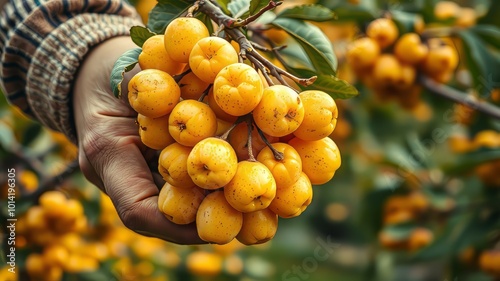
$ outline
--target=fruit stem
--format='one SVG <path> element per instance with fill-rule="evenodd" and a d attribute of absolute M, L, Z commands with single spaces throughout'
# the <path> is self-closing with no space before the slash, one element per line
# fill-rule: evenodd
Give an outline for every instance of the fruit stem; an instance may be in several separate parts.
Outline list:
<path fill-rule="evenodd" d="M 248 115 L 244 115 L 239 117 L 238 118 L 224 134 L 222 134 L 219 138 L 223 140 L 227 141 L 227 139 L 232 130 L 239 124 L 244 121 L 245 121 Z"/>
<path fill-rule="evenodd" d="M 186 17 L 193 17 L 194 12 L 199 9 L 200 1 L 195 1 L 193 5 L 190 7 L 189 8 L 187 11 Z"/>
<path fill-rule="evenodd" d="M 422 85 L 433 93 L 450 100 L 456 102 L 483 113 L 488 115 L 496 119 L 500 119 L 500 108 L 497 107 L 487 102 L 476 99 L 472 96 L 460 91 L 443 84 L 437 82 L 426 76 L 420 76 L 419 81 Z"/>
<path fill-rule="evenodd" d="M 205 98 L 209 93 L 213 85 L 214 84 L 211 84 L 207 86 L 207 87 L 201 95 L 198 100 L 198 101 L 203 102 L 203 101 Z"/>
<path fill-rule="evenodd" d="M 179 74 L 174 76 L 175 77 L 173 77 L 176 82 L 177 83 L 181 82 L 180 81 L 183 77 L 191 72 L 191 69 L 188 69 L 182 73 Z"/>
<path fill-rule="evenodd" d="M 252 118 L 247 118 L 246 120 L 248 131 L 247 146 L 249 159 L 247 160 L 250 161 L 254 162 L 256 161 L 255 157 L 253 153 L 252 136 L 253 126 L 253 122 Z"/>
<path fill-rule="evenodd" d="M 277 161 L 281 161 L 284 160 L 284 154 L 276 149 L 269 141 L 265 135 L 264 134 L 262 130 L 257 127 L 257 130 L 259 135 L 265 144 L 270 148 L 273 153 L 274 157 Z"/>

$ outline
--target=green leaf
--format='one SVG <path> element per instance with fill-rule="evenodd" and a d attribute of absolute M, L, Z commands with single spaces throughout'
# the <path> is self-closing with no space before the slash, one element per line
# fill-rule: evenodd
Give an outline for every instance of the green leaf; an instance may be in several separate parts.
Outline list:
<path fill-rule="evenodd" d="M 137 46 L 142 48 L 143 45 L 146 40 L 151 37 L 156 35 L 156 34 L 150 31 L 145 27 L 139 26 L 133 26 L 130 30 L 130 35 L 132 40 Z"/>
<path fill-rule="evenodd" d="M 204 23 L 207 28 L 209 32 L 209 34 L 214 34 L 214 27 L 210 17 L 207 15 L 203 13 L 201 13 L 196 16 L 196 18 L 197 18 Z"/>
<path fill-rule="evenodd" d="M 469 171 L 478 165 L 493 160 L 500 159 L 500 149 L 491 149 L 483 148 L 476 151 L 460 155 L 455 159 L 450 160 L 450 163 L 445 165 L 443 168 L 444 171 L 448 173 L 457 174 Z"/>
<path fill-rule="evenodd" d="M 328 8 L 336 14 L 338 21 L 343 22 L 350 21 L 354 21 L 360 24 L 363 24 L 376 18 L 379 17 L 379 10 L 376 4 L 373 0 L 362 1 L 362 3 L 356 5 L 348 3 L 342 0 L 321 0 L 317 3 Z"/>
<path fill-rule="evenodd" d="M 308 57 L 316 73 L 321 74 L 336 75 L 337 61 L 335 54 L 334 54 L 332 46 L 329 40 L 319 28 L 309 23 L 294 19 L 286 18 L 279 18 L 272 22 L 273 25 L 284 30 L 299 43 Z"/>
<path fill-rule="evenodd" d="M 42 126 L 39 125 L 41 124 L 35 123 L 30 123 L 23 133 L 21 140 L 22 145 L 26 147 L 28 146 L 40 136 L 43 131 Z"/>
<path fill-rule="evenodd" d="M 250 3 L 249 11 L 249 15 L 253 15 L 260 11 L 260 10 L 266 6 L 267 6 L 270 1 L 268 0 L 251 0 Z"/>
<path fill-rule="evenodd" d="M 290 8 L 284 10 L 277 15 L 277 18 L 291 18 L 305 20 L 316 21 L 318 22 L 331 20 L 336 19 L 335 13 L 334 13 L 329 9 L 321 5 L 313 4 L 309 4 L 307 5 L 303 5 L 297 6 Z"/>
<path fill-rule="evenodd" d="M 497 27 L 492 25 L 477 25 L 470 28 L 470 31 L 474 33 L 486 42 L 497 49 L 500 49 L 500 28 Z"/>
<path fill-rule="evenodd" d="M 311 85 L 306 87 L 304 86 L 300 86 L 302 90 L 318 90 L 323 91 L 330 95 L 333 99 L 348 99 L 358 95 L 358 90 L 352 85 L 343 80 L 336 77 L 332 75 L 326 75 L 322 74 L 318 75 L 313 71 L 308 69 L 300 68 L 293 67 L 289 65 L 287 61 L 284 61 L 284 66 L 287 71 L 296 76 L 303 78 L 308 78 L 313 76 L 317 76 L 316 81 Z"/>
<path fill-rule="evenodd" d="M 500 57 L 496 54 L 492 53 L 490 49 L 488 49 L 480 37 L 470 30 L 463 30 L 458 32 L 458 34 L 463 41 L 464 53 L 468 67 L 471 73 L 475 88 L 481 97 L 487 97 L 500 81 L 500 73 L 498 70 L 500 66 Z"/>
<path fill-rule="evenodd" d="M 236 18 L 240 18 L 244 16 L 246 13 L 247 15 L 249 10 L 250 4 L 250 0 L 232 0 L 227 6 L 228 10 L 230 11 L 232 16 Z"/>
<path fill-rule="evenodd" d="M 223 11 L 225 14 L 229 14 L 231 12 L 228 9 L 228 3 L 232 0 L 216 0 L 217 4 L 219 4 L 219 6 Z"/>
<path fill-rule="evenodd" d="M 384 234 L 391 238 L 391 240 L 398 241 L 406 241 L 412 233 L 416 226 L 412 223 L 403 223 L 401 224 L 389 225 L 385 227 L 381 230 Z"/>
<path fill-rule="evenodd" d="M 117 98 L 121 97 L 121 84 L 124 78 L 124 73 L 129 71 L 134 68 L 138 61 L 138 57 L 143 49 L 139 48 L 135 48 L 128 51 L 121 55 L 115 63 L 111 72 L 110 82 L 113 93 Z"/>
<path fill-rule="evenodd" d="M 396 24 L 401 35 L 402 34 L 411 32 L 415 32 L 415 28 L 418 21 L 423 19 L 418 14 L 414 13 L 405 12 L 396 10 L 392 10 L 391 15 L 393 20 Z"/>
<path fill-rule="evenodd" d="M 174 19 L 180 16 L 187 11 L 187 10 L 192 4 L 192 2 L 184 0 L 158 0 L 158 4 L 150 11 L 149 15 L 149 19 L 147 24 L 147 28 L 155 33 L 160 34 L 164 33 L 167 25 Z"/>
<path fill-rule="evenodd" d="M 0 122 L 0 146 L 4 147 L 4 148 L 9 150 L 13 148 L 13 147 L 16 142 L 15 135 L 14 137 L 13 131 L 8 125 L 2 122 Z"/>
<path fill-rule="evenodd" d="M 358 90 L 352 85 L 347 82 L 332 75 L 326 75 L 322 74 L 317 76 L 317 80 L 313 84 L 303 89 L 308 90 L 320 90 L 325 92 L 335 99 L 348 99 L 354 97 L 358 95 Z"/>

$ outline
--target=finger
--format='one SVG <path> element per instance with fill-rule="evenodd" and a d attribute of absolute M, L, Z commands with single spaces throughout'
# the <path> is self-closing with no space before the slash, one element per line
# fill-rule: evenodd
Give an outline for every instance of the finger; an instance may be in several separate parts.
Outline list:
<path fill-rule="evenodd" d="M 147 163 L 138 147 L 138 137 L 121 137 L 106 155 L 110 156 L 104 165 L 97 165 L 102 167 L 102 178 L 106 192 L 111 198 L 117 209 L 119 215 L 126 226 L 137 232 L 145 235 L 158 237 L 170 241 L 181 244 L 198 244 L 203 242 L 198 235 L 194 224 L 188 225 L 178 225 L 171 222 L 159 211 L 157 199 L 159 192 Z"/>
<path fill-rule="evenodd" d="M 104 187 L 104 185 L 101 179 L 96 172 L 94 168 L 91 164 L 87 156 L 84 151 L 84 149 L 79 149 L 78 154 L 78 160 L 80 169 L 87 180 L 88 180 L 93 184 L 98 187 L 101 191 L 105 192 Z"/>

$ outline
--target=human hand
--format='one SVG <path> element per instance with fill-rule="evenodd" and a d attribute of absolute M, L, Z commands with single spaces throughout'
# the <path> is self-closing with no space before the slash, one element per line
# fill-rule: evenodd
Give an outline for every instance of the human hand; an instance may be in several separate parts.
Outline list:
<path fill-rule="evenodd" d="M 73 104 L 75 124 L 78 138 L 80 168 L 87 179 L 97 186 L 111 198 L 123 223 L 129 228 L 143 235 L 156 237 L 179 244 L 196 244 L 203 243 L 199 237 L 194 224 L 186 225 L 177 225 L 171 222 L 159 211 L 157 203 L 159 191 L 148 163 L 156 163 L 154 159 L 155 153 L 143 145 L 138 134 L 138 129 L 135 122 L 137 114 L 128 104 L 126 88 L 123 92 L 122 99 L 115 98 L 110 87 L 110 73 L 114 63 L 121 54 L 135 46 L 129 37 L 118 37 L 107 40 L 96 47 L 88 54 L 81 67 L 74 85 Z M 123 85 L 125 89 L 128 81 L 124 79 Z M 135 72 L 129 72 L 129 79 Z"/>

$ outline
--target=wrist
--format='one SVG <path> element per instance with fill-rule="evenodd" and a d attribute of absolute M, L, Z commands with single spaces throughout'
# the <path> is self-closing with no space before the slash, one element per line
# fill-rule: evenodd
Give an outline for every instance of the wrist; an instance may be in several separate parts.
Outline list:
<path fill-rule="evenodd" d="M 110 74 L 114 64 L 119 57 L 126 51 L 138 47 L 131 41 L 130 37 L 122 36 L 108 39 L 95 47 L 88 53 L 79 70 L 75 81 L 73 93 L 73 103 L 74 121 L 79 140 L 81 137 L 81 131 L 87 129 L 85 127 L 94 125 L 97 120 L 94 119 L 99 115 L 120 116 L 130 116 L 134 114 L 128 106 L 125 99 L 120 100 L 114 97 L 110 84 Z M 127 93 L 126 88 L 129 79 L 137 70 L 135 69 L 127 74 L 122 84 L 123 96 L 126 97 Z"/>

